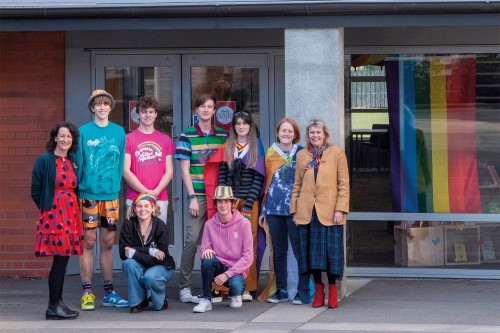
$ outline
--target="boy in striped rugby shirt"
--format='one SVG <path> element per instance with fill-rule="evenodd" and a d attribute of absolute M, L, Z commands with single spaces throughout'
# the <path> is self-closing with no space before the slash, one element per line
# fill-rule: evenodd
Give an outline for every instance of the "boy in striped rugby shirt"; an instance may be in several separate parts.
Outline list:
<path fill-rule="evenodd" d="M 226 133 L 223 129 L 216 127 L 212 124 L 212 118 L 215 112 L 216 97 L 208 93 L 198 96 L 195 102 L 195 110 L 199 117 L 198 122 L 193 126 L 185 130 L 181 135 L 178 141 L 175 156 L 180 162 L 181 171 L 184 185 L 188 194 L 189 206 L 189 213 L 186 222 L 186 233 L 180 268 L 180 301 L 185 303 L 189 302 L 198 303 L 200 299 L 191 293 L 191 279 L 197 247 L 207 216 L 206 191 L 204 181 L 204 168 L 207 161 L 226 140 Z"/>

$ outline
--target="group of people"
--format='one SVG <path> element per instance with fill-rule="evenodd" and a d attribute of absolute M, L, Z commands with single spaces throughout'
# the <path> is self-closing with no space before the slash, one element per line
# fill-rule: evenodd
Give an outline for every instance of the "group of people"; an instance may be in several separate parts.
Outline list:
<path fill-rule="evenodd" d="M 173 176 L 173 157 L 179 161 L 189 207 L 180 266 L 180 302 L 196 304 L 192 311 L 200 313 L 212 310 L 212 302 L 221 301 L 221 293 L 229 293 L 230 307 L 237 308 L 256 297 L 258 273 L 265 247 L 262 243 L 263 230 L 269 233 L 276 292 L 265 296 L 268 302 L 276 303 L 288 300 L 287 285 L 287 251 L 289 238 L 298 264 L 299 272 L 297 292 L 292 304 L 312 303 L 313 307 L 325 306 L 325 289 L 322 279 L 322 271 L 328 276 L 328 308 L 338 307 L 335 281 L 343 276 L 344 260 L 343 227 L 349 208 L 349 177 L 345 152 L 332 144 L 330 134 L 324 122 L 314 119 L 307 124 L 305 148 L 299 145 L 300 129 L 294 120 L 285 117 L 276 127 L 276 140 L 266 153 L 259 137 L 259 131 L 249 111 L 239 111 L 234 114 L 229 133 L 213 125 L 216 99 L 211 93 L 198 96 L 194 105 L 199 121 L 182 133 L 176 148 L 169 136 L 156 130 L 154 124 L 158 113 L 158 102 L 152 97 L 140 97 L 136 107 L 139 117 L 139 128 L 126 135 L 123 128 L 109 121 L 109 115 L 115 103 L 114 98 L 104 90 L 95 90 L 87 104 L 94 116 L 94 120 L 78 129 L 69 122 L 58 123 L 52 130 L 44 153 L 36 160 L 32 177 L 32 198 L 40 210 L 37 225 L 36 256 L 53 256 L 53 262 L 49 275 L 49 305 L 46 312 L 46 319 L 76 318 L 79 313 L 68 308 L 62 300 L 64 276 L 69 256 L 79 254 L 82 285 L 81 310 L 95 310 L 95 297 L 92 290 L 93 252 L 99 226 L 100 264 L 104 281 L 104 306 L 129 307 L 132 313 L 143 312 L 151 303 L 154 310 L 168 309 L 166 283 L 175 272 L 175 263 L 168 250 L 169 242 L 167 223 L 168 198 L 166 188 Z M 126 199 L 127 217 L 120 230 L 119 249 L 123 270 L 128 280 L 128 302 L 114 291 L 112 250 L 119 217 L 119 192 L 122 175 L 127 184 Z M 203 293 L 195 296 L 191 290 L 191 279 L 200 240 L 200 252 Z M 314 300 L 309 286 L 311 275 L 314 281 Z"/>

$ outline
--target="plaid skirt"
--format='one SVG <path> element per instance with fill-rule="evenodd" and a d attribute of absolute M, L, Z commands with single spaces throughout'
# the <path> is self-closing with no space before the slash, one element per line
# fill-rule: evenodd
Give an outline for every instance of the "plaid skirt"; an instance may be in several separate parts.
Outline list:
<path fill-rule="evenodd" d="M 331 273 L 340 279 L 343 276 L 344 264 L 343 225 L 327 226 L 321 224 L 317 216 L 315 208 L 314 207 L 312 215 L 311 224 L 298 226 L 299 230 L 300 255 L 298 264 L 300 273 L 309 273 L 313 270 L 319 270 Z"/>

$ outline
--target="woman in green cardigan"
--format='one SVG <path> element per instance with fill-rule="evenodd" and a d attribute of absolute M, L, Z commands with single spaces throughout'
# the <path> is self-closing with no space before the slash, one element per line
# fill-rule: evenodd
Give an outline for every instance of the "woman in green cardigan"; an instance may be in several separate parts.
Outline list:
<path fill-rule="evenodd" d="M 35 256 L 40 257 L 53 256 L 53 261 L 49 276 L 49 305 L 46 311 L 46 319 L 67 319 L 76 318 L 79 313 L 70 309 L 63 303 L 62 295 L 65 271 L 70 255 L 81 255 L 83 251 L 83 228 L 76 191 L 77 186 L 76 165 L 71 155 L 79 149 L 77 144 L 79 133 L 75 125 L 68 122 L 56 123 L 50 133 L 50 137 L 46 145 L 47 151 L 38 157 L 35 163 L 32 174 L 31 193 L 32 198 L 39 210 L 35 248 Z"/>

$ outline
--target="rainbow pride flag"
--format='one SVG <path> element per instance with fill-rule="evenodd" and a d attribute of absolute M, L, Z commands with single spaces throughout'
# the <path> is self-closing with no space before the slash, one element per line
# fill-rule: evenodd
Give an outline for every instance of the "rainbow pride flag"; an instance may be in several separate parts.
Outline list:
<path fill-rule="evenodd" d="M 404 57 L 386 61 L 387 91 L 390 125 L 391 153 L 391 186 L 393 210 L 399 212 L 470 213 L 481 213 L 481 204 L 477 173 L 475 120 L 476 108 L 476 59 L 472 57 Z"/>

